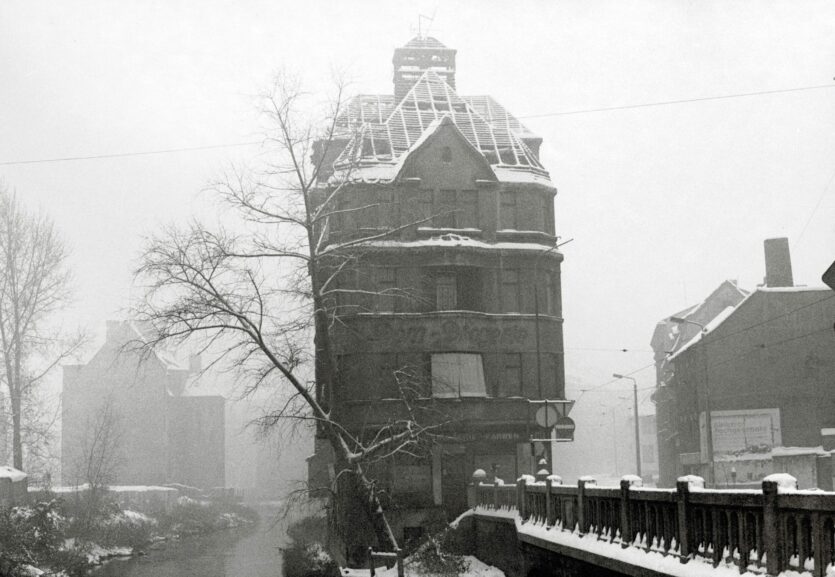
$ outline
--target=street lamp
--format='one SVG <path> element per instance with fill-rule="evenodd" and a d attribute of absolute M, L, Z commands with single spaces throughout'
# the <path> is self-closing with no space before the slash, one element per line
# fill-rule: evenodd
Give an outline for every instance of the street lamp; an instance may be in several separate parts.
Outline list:
<path fill-rule="evenodd" d="M 677 324 L 691 324 L 700 328 L 702 339 L 702 355 L 703 370 L 705 382 L 705 418 L 706 436 L 705 436 L 710 479 L 709 480 L 711 485 L 715 483 L 715 475 L 714 452 L 712 430 L 711 401 L 709 374 L 709 368 L 707 350 L 707 341 L 704 339 L 708 331 L 706 325 L 698 322 L 680 317 L 672 316 L 669 320 Z"/>
<path fill-rule="evenodd" d="M 641 464 L 640 439 L 640 431 L 638 415 L 637 384 L 636 380 L 630 376 L 614 373 L 612 377 L 619 379 L 627 379 L 632 381 L 633 385 L 633 407 L 634 411 L 635 433 L 636 460 L 637 476 L 642 477 Z"/>

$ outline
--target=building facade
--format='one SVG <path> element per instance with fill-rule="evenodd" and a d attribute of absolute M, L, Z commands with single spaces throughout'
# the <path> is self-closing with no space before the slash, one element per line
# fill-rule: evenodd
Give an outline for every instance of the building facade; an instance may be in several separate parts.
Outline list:
<path fill-rule="evenodd" d="M 563 256 L 556 247 L 554 216 L 555 189 L 538 156 L 541 141 L 490 96 L 458 96 L 455 79 L 455 51 L 428 37 L 417 37 L 394 52 L 394 87 L 391 94 L 356 96 L 339 119 L 340 136 L 327 147 L 320 145 L 314 162 L 323 161 L 322 190 L 336 191 L 327 248 L 352 260 L 332 281 L 339 287 L 331 306 L 337 318 L 332 339 L 340 374 L 332 390 L 320 392 L 340 422 L 361 436 L 405 419 L 415 410 L 444 439 L 424 455 L 397 455 L 375 467 L 378 482 L 392 495 L 390 516 L 403 537 L 423 526 L 429 515 L 455 515 L 466 507 L 466 485 L 478 467 L 508 480 L 533 471 L 534 400 L 564 398 L 563 342 L 560 271 Z M 311 471 L 323 471 L 322 460 L 311 459 Z M 318 442 L 317 454 L 327 454 L 325 442 Z"/>
<path fill-rule="evenodd" d="M 719 485 L 758 481 L 769 472 L 789 472 L 805 479 L 816 478 L 807 469 L 812 468 L 826 473 L 813 486 L 831 486 L 831 467 L 826 463 L 814 464 L 818 457 L 828 459 L 828 433 L 835 425 L 835 334 L 831 328 L 835 316 L 835 292 L 825 288 L 793 286 L 787 239 L 766 240 L 766 283 L 746 296 L 738 305 L 727 308 L 669 357 L 671 373 L 667 381 L 666 402 L 672 416 L 676 451 L 675 474 L 697 473 Z"/>
<path fill-rule="evenodd" d="M 193 394 L 189 385 L 200 370 L 196 357 L 185 367 L 161 351 L 149 353 L 136 347 L 143 339 L 142 329 L 132 322 L 108 321 L 105 343 L 87 364 L 64 366 L 62 401 L 62 484 L 77 485 L 89 482 L 88 467 L 101 465 L 113 471 L 105 480 L 109 484 L 132 485 L 154 485 L 177 483 L 206 489 L 225 486 L 224 472 L 225 450 L 225 400 L 222 396 Z M 101 438 L 113 441 L 109 446 L 102 446 Z"/>
<path fill-rule="evenodd" d="M 651 343 L 654 355 L 656 374 L 656 390 L 652 397 L 656 407 L 656 427 L 659 477 L 658 484 L 663 487 L 674 487 L 677 477 L 681 475 L 679 460 L 682 438 L 679 434 L 679 426 L 677 408 L 670 387 L 673 375 L 673 365 L 669 358 L 685 345 L 700 332 L 699 325 L 706 325 L 729 307 L 735 307 L 748 295 L 747 291 L 740 289 L 735 281 L 725 280 L 701 302 L 667 317 L 656 324 Z M 686 319 L 687 323 L 675 323 L 672 318 Z"/>

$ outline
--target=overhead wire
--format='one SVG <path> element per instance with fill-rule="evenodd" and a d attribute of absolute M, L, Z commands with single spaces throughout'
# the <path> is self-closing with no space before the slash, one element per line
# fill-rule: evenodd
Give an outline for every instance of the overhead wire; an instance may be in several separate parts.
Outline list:
<path fill-rule="evenodd" d="M 791 88 L 730 94 L 724 95 L 681 99 L 638 104 L 575 110 L 519 116 L 518 119 L 526 119 L 552 117 L 602 112 L 643 108 L 719 100 L 756 96 L 834 88 L 832 84 Z"/>
<path fill-rule="evenodd" d="M 516 117 L 520 119 L 529 119 L 564 116 L 664 106 L 758 96 L 835 88 L 835 84 L 827 84 L 783 89 L 758 91 L 692 98 L 595 108 L 526 115 Z M 249 142 L 225 143 L 200 146 L 184 147 L 117 153 L 108 153 L 80 156 L 56 157 L 52 158 L 9 161 L 0 161 L 0 166 L 6 166 L 92 160 L 130 157 L 195 151 L 256 145 L 262 142 Z"/>

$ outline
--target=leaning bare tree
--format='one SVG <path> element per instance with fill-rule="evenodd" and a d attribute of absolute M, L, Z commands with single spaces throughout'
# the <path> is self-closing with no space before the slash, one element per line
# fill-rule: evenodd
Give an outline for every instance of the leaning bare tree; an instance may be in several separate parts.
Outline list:
<path fill-rule="evenodd" d="M 11 420 L 13 464 L 15 468 L 23 469 L 26 429 L 36 430 L 36 423 L 26 421 L 26 416 L 38 413 L 31 408 L 39 403 L 37 386 L 51 370 L 74 353 L 82 343 L 81 337 L 67 339 L 47 326 L 48 317 L 66 304 L 69 297 L 69 274 L 65 266 L 67 252 L 51 221 L 44 215 L 28 213 L 20 204 L 15 195 L 0 183 L 0 348 L 1 377 L 7 393 Z"/>
<path fill-rule="evenodd" d="M 335 419 L 331 397 L 338 371 L 332 339 L 334 325 L 339 322 L 339 293 L 364 291 L 345 287 L 340 278 L 356 264 L 369 242 L 397 232 L 401 226 L 375 235 L 334 243 L 330 235 L 332 222 L 350 212 L 371 208 L 367 205 L 347 209 L 340 201 L 350 186 L 351 168 L 323 182 L 322 174 L 349 140 L 351 127 L 340 121 L 345 102 L 341 83 L 322 114 L 307 111 L 308 100 L 296 81 L 281 76 L 264 98 L 269 160 L 263 170 L 232 170 L 211 187 L 239 219 L 215 230 L 197 221 L 185 227 L 171 227 L 149 241 L 137 273 L 147 291 L 135 314 L 155 328 L 157 336 L 149 345 L 178 342 L 201 335 L 204 346 L 222 349 L 220 357 L 232 357 L 253 390 L 267 383 L 276 383 L 289 393 L 287 405 L 267 418 L 268 424 L 290 419 L 311 419 L 333 447 L 337 477 L 345 473 L 353 480 L 334 489 L 351 493 L 353 502 L 366 511 L 380 545 L 391 549 L 397 545 L 367 466 L 375 461 L 398 452 L 411 451 L 425 442 L 437 425 L 423 425 L 411 409 L 407 417 L 390 423 L 364 439 Z M 308 121 L 304 118 L 326 118 L 325 122 Z"/>

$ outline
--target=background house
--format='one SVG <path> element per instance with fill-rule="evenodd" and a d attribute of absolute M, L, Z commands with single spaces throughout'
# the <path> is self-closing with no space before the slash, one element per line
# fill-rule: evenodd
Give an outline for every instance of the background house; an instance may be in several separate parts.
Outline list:
<path fill-rule="evenodd" d="M 179 483 L 205 488 L 225 486 L 225 443 L 224 398 L 220 395 L 197 395 L 190 385 L 200 370 L 199 359 L 193 358 L 185 367 L 164 351 L 139 350 L 136 345 L 144 340 L 141 327 L 129 321 L 108 321 L 105 343 L 87 364 L 65 366 L 62 399 L 62 481 L 65 485 L 86 483 L 89 479 L 89 468 L 104 467 L 111 472 L 103 480 L 110 484 L 149 485 L 169 483 Z"/>
<path fill-rule="evenodd" d="M 766 240 L 766 283 L 708 323 L 706 332 L 699 332 L 670 356 L 672 373 L 665 388 L 677 456 L 674 466 L 677 474 L 693 472 L 722 484 L 734 482 L 731 472 L 736 468 L 736 481 L 759 481 L 762 475 L 774 471 L 789 472 L 815 486 L 832 486 L 828 452 L 823 449 L 827 431 L 835 426 L 835 332 L 831 329 L 835 315 L 835 292 L 825 288 L 798 287 L 793 285 L 787 239 Z M 710 414 L 710 431 L 708 435 L 707 410 Z M 758 460 L 763 467 L 751 465 Z"/>

